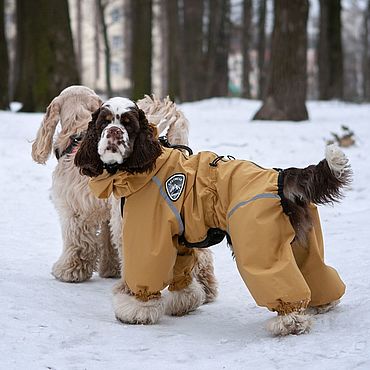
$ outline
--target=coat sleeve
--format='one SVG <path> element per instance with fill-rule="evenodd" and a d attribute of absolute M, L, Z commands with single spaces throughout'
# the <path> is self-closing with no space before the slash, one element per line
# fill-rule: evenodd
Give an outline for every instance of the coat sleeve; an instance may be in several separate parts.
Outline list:
<path fill-rule="evenodd" d="M 144 193 L 131 196 L 127 199 L 124 210 L 123 229 L 123 276 L 128 286 L 138 299 L 147 300 L 153 297 L 158 297 L 160 291 L 166 287 L 171 281 L 173 277 L 173 269 L 176 261 L 177 253 L 177 242 L 179 230 L 178 220 L 165 201 L 151 192 L 146 191 Z"/>

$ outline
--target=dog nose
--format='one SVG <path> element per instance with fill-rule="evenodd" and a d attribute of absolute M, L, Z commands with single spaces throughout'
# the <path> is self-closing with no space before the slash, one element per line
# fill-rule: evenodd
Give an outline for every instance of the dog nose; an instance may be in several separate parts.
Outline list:
<path fill-rule="evenodd" d="M 122 138 L 122 131 L 117 127 L 109 127 L 107 131 L 107 136 L 105 137 L 109 138 L 118 139 Z"/>

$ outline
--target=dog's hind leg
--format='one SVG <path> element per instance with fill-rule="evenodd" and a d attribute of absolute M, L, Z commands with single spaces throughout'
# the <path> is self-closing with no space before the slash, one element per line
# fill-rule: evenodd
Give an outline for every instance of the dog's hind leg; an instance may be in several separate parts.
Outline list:
<path fill-rule="evenodd" d="M 200 283 L 206 295 L 204 303 L 208 303 L 212 302 L 216 299 L 218 292 L 217 281 L 214 273 L 213 260 L 212 252 L 208 249 L 199 249 L 195 250 L 197 259 L 194 268 L 192 272 L 192 276 Z"/>
<path fill-rule="evenodd" d="M 120 271 L 121 269 L 120 264 L 120 260 L 117 249 L 113 247 L 111 241 L 111 237 L 108 223 L 107 221 L 102 224 L 100 233 L 101 245 L 99 249 L 99 273 L 100 277 L 107 278 L 116 278 L 120 277 Z"/>
<path fill-rule="evenodd" d="M 76 216 L 69 217 L 62 217 L 61 222 L 62 226 L 63 246 L 63 251 L 57 262 L 53 265 L 52 272 L 53 276 L 57 279 L 64 282 L 81 282 L 87 280 L 91 277 L 96 266 L 97 256 L 97 225 L 91 223 Z"/>

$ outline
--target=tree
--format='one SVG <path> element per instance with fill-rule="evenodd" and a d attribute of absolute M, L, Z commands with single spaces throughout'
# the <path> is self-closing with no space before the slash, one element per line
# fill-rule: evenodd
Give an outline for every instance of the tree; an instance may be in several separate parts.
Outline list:
<path fill-rule="evenodd" d="M 4 0 L 0 0 L 0 109 L 8 109 L 9 105 L 9 63 L 7 45 L 5 33 L 5 21 L 4 17 L 5 13 L 4 4 Z"/>
<path fill-rule="evenodd" d="M 131 67 L 131 81 L 132 85 L 131 98 L 135 100 L 142 98 L 144 94 L 150 94 L 152 89 L 151 84 L 151 69 L 152 47 L 152 0 L 131 0 L 131 14 L 132 36 L 131 54 L 132 58 Z"/>
<path fill-rule="evenodd" d="M 204 4 L 203 0 L 183 0 L 183 9 L 181 26 L 179 37 L 181 48 L 179 59 L 181 60 L 181 68 L 180 72 L 181 78 L 180 82 L 181 98 L 182 101 L 190 101 L 199 100 L 204 94 L 200 91 L 204 89 L 205 82 L 203 64 L 203 24 Z"/>
<path fill-rule="evenodd" d="M 249 55 L 251 43 L 251 33 L 252 11 L 252 0 L 243 0 L 243 13 L 242 36 L 242 58 L 243 62 L 242 67 L 242 96 L 245 98 L 251 98 L 250 83 L 249 77 L 251 70 L 250 56 Z"/>
<path fill-rule="evenodd" d="M 101 0 L 96 0 L 97 11 L 101 27 L 104 43 L 105 66 L 106 86 L 106 93 L 108 98 L 112 97 L 111 76 L 110 65 L 111 67 L 111 56 L 110 45 L 108 35 L 108 29 L 105 18 L 105 13 L 106 7 L 108 3 Z"/>
<path fill-rule="evenodd" d="M 266 50 L 266 32 L 265 28 L 266 20 L 266 0 L 258 0 L 258 26 L 257 49 L 257 55 L 258 73 L 259 77 L 258 82 L 258 98 L 263 100 L 265 90 L 266 78 L 265 52 Z"/>
<path fill-rule="evenodd" d="M 364 24 L 363 47 L 363 62 L 362 66 L 363 74 L 363 99 L 366 101 L 370 101 L 370 50 L 369 45 L 370 41 L 369 37 L 370 21 L 370 0 L 368 0 L 364 15 Z"/>
<path fill-rule="evenodd" d="M 341 34 L 341 5 L 340 0 L 320 0 L 320 27 L 318 45 L 318 62 L 319 94 L 319 98 L 322 100 L 335 99 L 333 98 L 342 99 L 343 97 L 343 56 Z"/>
<path fill-rule="evenodd" d="M 202 73 L 206 75 L 206 89 L 204 97 L 221 96 L 226 96 L 228 93 L 228 60 L 230 41 L 230 0 L 210 0 L 209 16 L 208 39 L 208 48 L 206 59 L 206 70 Z M 202 34 L 201 32 L 199 38 L 201 38 Z"/>
<path fill-rule="evenodd" d="M 15 78 L 15 99 L 23 103 L 22 111 L 32 112 L 37 111 L 44 111 L 46 107 L 55 96 L 59 94 L 61 90 L 70 85 L 79 83 L 79 79 L 73 45 L 68 6 L 68 0 L 16 0 L 17 26 L 16 57 Z"/>
<path fill-rule="evenodd" d="M 175 100 L 180 98 L 180 87 L 179 60 L 180 46 L 179 37 L 180 33 L 178 0 L 164 0 L 165 2 L 166 33 L 166 38 L 165 43 L 167 51 L 167 84 L 168 94 L 171 98 Z"/>
<path fill-rule="evenodd" d="M 295 1 L 289 2 L 285 0 L 274 0 L 274 24 L 272 38 L 270 69 L 266 93 L 262 106 L 253 119 L 258 120 L 288 120 L 299 121 L 308 119 L 308 114 L 305 104 L 307 85 L 306 75 L 307 33 L 307 22 L 309 5 L 308 0 Z"/>

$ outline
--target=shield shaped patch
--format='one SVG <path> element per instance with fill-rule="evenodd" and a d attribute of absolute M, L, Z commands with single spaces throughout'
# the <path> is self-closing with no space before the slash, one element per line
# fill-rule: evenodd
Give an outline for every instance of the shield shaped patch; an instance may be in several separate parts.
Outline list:
<path fill-rule="evenodd" d="M 181 174 L 175 174 L 170 177 L 166 180 L 165 185 L 166 192 L 168 196 L 173 202 L 177 201 L 180 197 L 185 186 L 186 179 L 185 175 L 180 173 Z"/>

